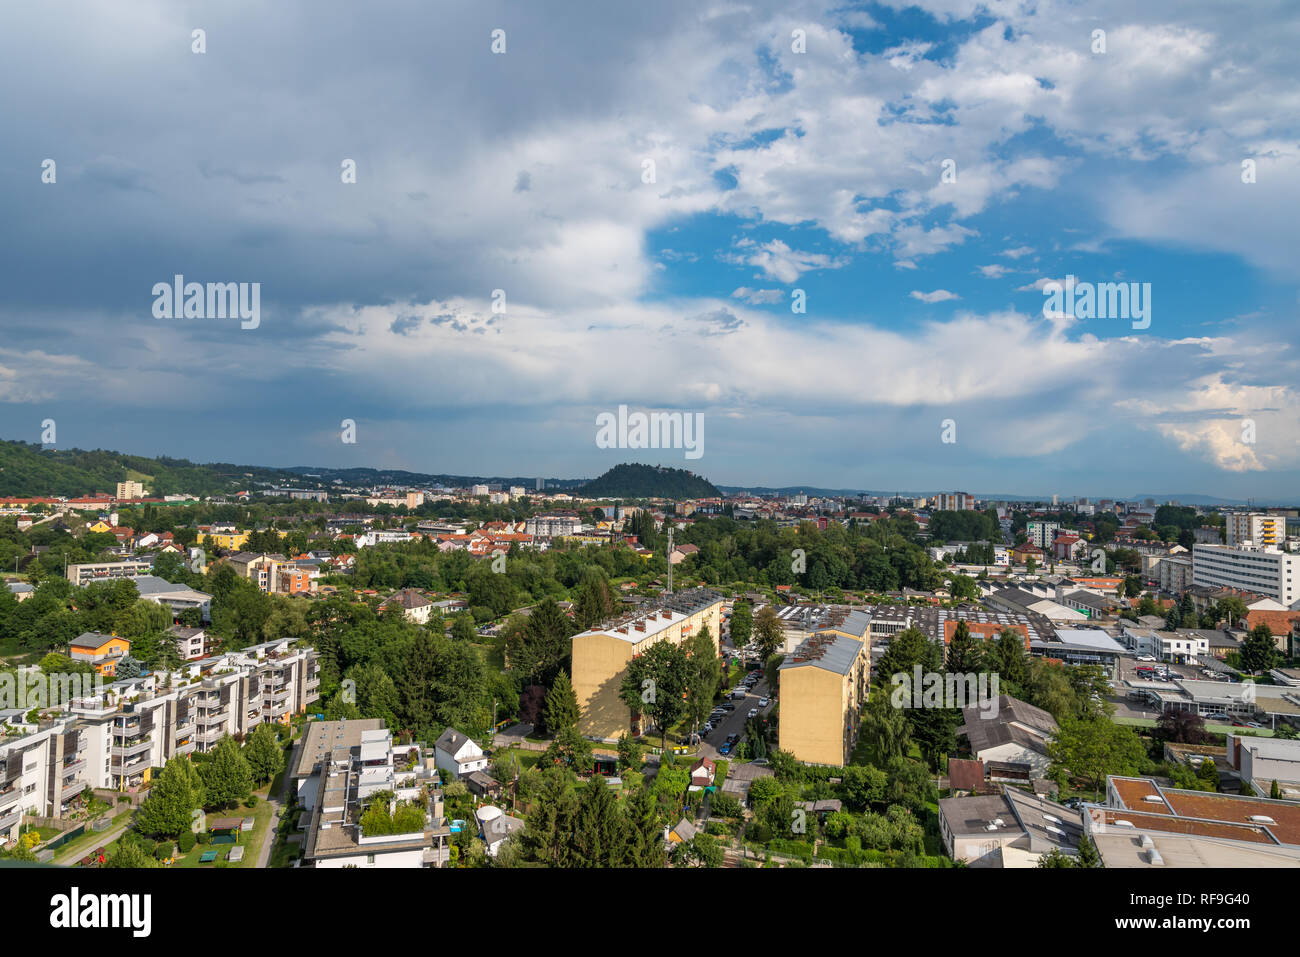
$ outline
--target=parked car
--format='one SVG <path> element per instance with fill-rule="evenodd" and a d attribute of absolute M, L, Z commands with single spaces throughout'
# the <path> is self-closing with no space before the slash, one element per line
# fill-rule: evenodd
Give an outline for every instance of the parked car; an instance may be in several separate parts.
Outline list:
<path fill-rule="evenodd" d="M 1149 662 L 1158 660 L 1154 656 L 1147 654 L 1141 654 L 1136 656 L 1136 660 Z"/>
<path fill-rule="evenodd" d="M 766 697 L 762 697 L 759 701 L 759 707 L 763 708 L 767 707 L 769 703 L 769 699 Z"/>
<path fill-rule="evenodd" d="M 719 749 L 719 754 L 726 756 L 730 754 L 732 749 L 732 744 L 728 742 L 724 742 Z"/>
<path fill-rule="evenodd" d="M 713 726 L 711 722 L 707 722 L 701 727 L 700 732 L 702 735 L 706 735 L 713 730 Z"/>
<path fill-rule="evenodd" d="M 726 702 L 720 707 L 726 712 L 731 712 L 735 710 L 737 706 L 732 702 Z"/>
<path fill-rule="evenodd" d="M 747 718 L 752 719 L 757 717 L 759 713 L 757 708 L 751 708 L 747 714 Z"/>
<path fill-rule="evenodd" d="M 1249 721 L 1245 723 L 1247 727 L 1258 729 L 1264 728 L 1264 726 L 1261 722 Z"/>
<path fill-rule="evenodd" d="M 727 736 L 726 743 L 729 745 L 734 745 L 739 741 L 740 735 L 733 732 Z"/>
<path fill-rule="evenodd" d="M 1205 720 L 1228 721 L 1229 717 L 1226 713 L 1218 712 L 1204 715 Z"/>

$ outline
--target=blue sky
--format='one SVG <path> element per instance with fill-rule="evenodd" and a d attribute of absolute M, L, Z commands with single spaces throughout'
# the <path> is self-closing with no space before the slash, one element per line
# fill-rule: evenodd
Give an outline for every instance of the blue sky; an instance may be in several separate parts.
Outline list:
<path fill-rule="evenodd" d="M 1297 47 L 1300 19 L 1286 3 L 1259 3 L 1248 18 L 1218 3 L 933 2 L 918 4 L 710 2 L 427 5 L 423 3 L 144 3 L 0 10 L 0 81 L 8 91 L 0 156 L 0 436 L 38 441 L 42 419 L 55 418 L 59 445 L 276 465 L 377 466 L 466 474 L 585 476 L 631 458 L 689 467 L 722 484 L 966 490 L 1072 495 L 1187 494 L 1288 499 L 1300 478 L 1296 248 L 1300 248 Z M 619 407 L 704 414 L 704 455 L 597 448 L 595 416 Z M 255 330 L 222 319 L 155 320 L 151 287 L 179 273 L 194 282 L 261 282 L 262 318 Z M 1151 324 L 1045 315 L 1042 285 L 1071 275 L 1081 282 L 1151 284 Z M 341 442 L 341 420 L 358 422 L 356 444 Z M 491 52 L 492 30 L 505 30 L 506 53 Z M 357 182 L 341 181 L 343 160 L 356 161 Z M 192 52 L 192 30 L 205 30 L 206 53 Z M 41 182 L 44 159 L 56 161 L 56 182 Z"/>

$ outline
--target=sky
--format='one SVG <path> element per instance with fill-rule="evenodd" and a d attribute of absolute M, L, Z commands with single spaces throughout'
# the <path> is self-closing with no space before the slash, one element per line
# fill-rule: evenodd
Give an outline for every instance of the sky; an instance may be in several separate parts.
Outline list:
<path fill-rule="evenodd" d="M 275 2 L 71 2 L 0 6 L 0 438 L 41 441 L 44 420 L 55 420 L 55 445 L 275 466 L 381 467 L 456 474 L 591 477 L 624 460 L 686 467 L 719 484 L 1114 496 L 1193 493 L 1237 499 L 1294 500 L 1300 487 L 1300 77 L 1300 12 L 1290 3 L 1102 2 L 932 0 L 918 4 L 669 0 L 653 3 Z M 600 447 L 596 417 L 623 407 L 701 417 L 701 451 Z M 158 318 L 155 285 L 185 282 L 261 284 L 257 327 L 224 317 Z M 1045 291 L 1135 283 L 1146 317 L 1067 311 Z"/>

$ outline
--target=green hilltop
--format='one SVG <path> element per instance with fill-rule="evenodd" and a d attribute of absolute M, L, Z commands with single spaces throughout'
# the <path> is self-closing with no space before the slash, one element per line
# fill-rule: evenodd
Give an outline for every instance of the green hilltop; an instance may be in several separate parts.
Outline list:
<path fill-rule="evenodd" d="M 626 463 L 615 466 L 599 477 L 575 490 L 573 494 L 588 498 L 628 499 L 637 498 L 664 498 L 678 500 L 717 497 L 722 497 L 723 493 L 708 481 L 686 470 L 635 463 Z"/>

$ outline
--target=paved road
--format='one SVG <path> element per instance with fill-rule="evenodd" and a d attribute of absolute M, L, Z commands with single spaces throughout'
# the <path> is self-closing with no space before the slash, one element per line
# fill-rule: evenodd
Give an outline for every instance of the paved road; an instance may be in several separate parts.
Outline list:
<path fill-rule="evenodd" d="M 731 703 L 735 704 L 735 710 L 728 713 L 719 727 L 715 727 L 702 744 L 699 752 L 701 756 L 716 760 L 722 757 L 717 750 L 725 741 L 728 735 L 736 733 L 743 739 L 749 710 L 758 708 L 759 699 L 768 695 L 766 679 L 761 679 L 754 685 L 754 690 L 747 694 L 744 700 L 732 699 Z M 769 699 L 768 707 L 761 710 L 763 714 L 769 712 L 775 703 Z"/>
<path fill-rule="evenodd" d="M 268 801 L 271 805 L 272 812 L 268 825 L 268 830 L 263 840 L 256 867 L 266 869 L 269 865 L 269 860 L 276 837 L 281 817 L 288 799 L 291 782 L 291 771 L 295 765 L 302 741 L 294 743 L 287 760 L 286 768 L 279 795 L 268 794 Z"/>

